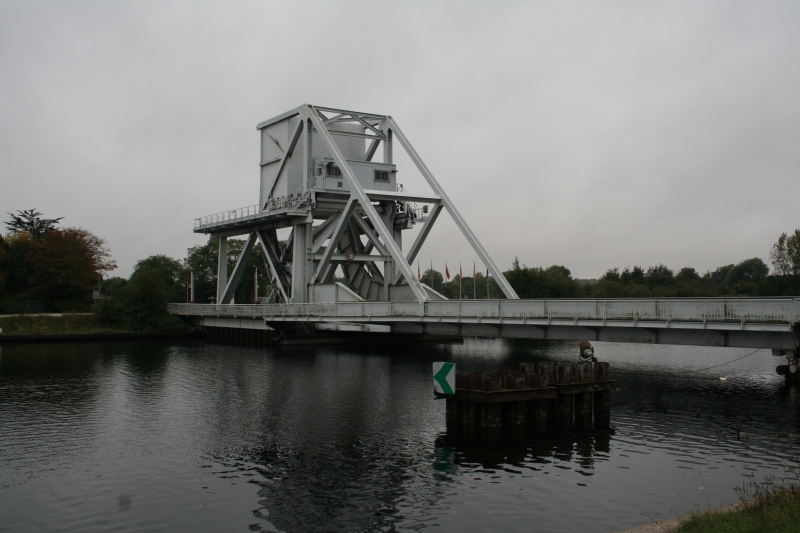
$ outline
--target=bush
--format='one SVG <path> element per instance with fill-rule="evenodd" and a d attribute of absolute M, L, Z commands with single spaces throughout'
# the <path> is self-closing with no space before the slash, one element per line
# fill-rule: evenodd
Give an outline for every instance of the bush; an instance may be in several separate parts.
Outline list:
<path fill-rule="evenodd" d="M 124 289 L 124 323 L 127 328 L 136 331 L 178 331 L 187 329 L 186 325 L 176 316 L 168 313 L 167 293 L 164 279 L 160 272 L 150 267 L 141 267 L 134 272 Z"/>
<path fill-rule="evenodd" d="M 100 323 L 105 326 L 110 327 L 122 327 L 124 323 L 125 308 L 119 301 L 112 298 L 106 298 L 101 300 L 94 306 L 93 310 L 96 314 Z"/>

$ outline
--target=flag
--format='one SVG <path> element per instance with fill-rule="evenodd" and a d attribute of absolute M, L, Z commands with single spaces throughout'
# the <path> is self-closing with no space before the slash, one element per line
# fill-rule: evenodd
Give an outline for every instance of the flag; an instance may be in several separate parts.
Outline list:
<path fill-rule="evenodd" d="M 488 267 L 487 270 L 486 277 L 488 278 L 490 276 Z"/>
<path fill-rule="evenodd" d="M 476 266 L 474 261 L 473 268 L 473 280 L 476 276 Z"/>
<path fill-rule="evenodd" d="M 463 279 L 463 273 L 461 267 L 461 261 L 459 264 L 459 273 L 460 279 Z"/>
<path fill-rule="evenodd" d="M 445 272 L 447 280 L 451 279 L 450 278 L 450 275 L 449 270 L 446 262 L 446 272 Z"/>
<path fill-rule="evenodd" d="M 421 273 L 420 269 L 419 260 L 418 261 L 418 279 L 421 279 Z"/>

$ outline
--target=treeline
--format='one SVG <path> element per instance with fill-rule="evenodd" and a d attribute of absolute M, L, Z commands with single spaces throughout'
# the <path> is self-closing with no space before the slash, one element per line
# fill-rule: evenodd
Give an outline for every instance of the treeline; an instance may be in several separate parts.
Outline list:
<path fill-rule="evenodd" d="M 56 227 L 63 218 L 45 219 L 34 209 L 20 211 L 6 223 L 8 231 L 6 235 L 0 234 L 0 310 L 4 313 L 24 312 L 33 305 L 45 307 L 49 311 L 86 311 L 93 305 L 92 288 L 97 289 L 101 276 L 117 267 L 104 240 L 84 229 L 71 227 L 61 228 Z"/>
<path fill-rule="evenodd" d="M 168 301 L 172 303 L 184 303 L 190 301 L 190 281 L 193 274 L 194 288 L 194 302 L 199 303 L 211 303 L 215 301 L 217 281 L 218 240 L 210 238 L 206 244 L 188 248 L 186 258 L 176 259 L 163 255 L 153 255 L 136 263 L 132 277 L 141 272 L 148 271 L 158 275 L 163 285 Z M 267 272 L 261 246 L 255 246 L 250 254 L 234 296 L 234 301 L 238 303 L 254 303 L 258 296 L 267 296 L 270 292 L 270 278 Z M 228 274 L 230 275 L 244 248 L 246 240 L 236 239 L 228 239 Z M 130 282 L 122 277 L 112 277 L 103 282 L 109 296 L 118 300 Z M 255 289 L 255 277 L 256 273 L 258 277 L 258 295 Z M 280 242 L 281 246 L 285 246 L 285 242 Z"/>
<path fill-rule="evenodd" d="M 186 258 L 176 259 L 163 255 L 154 255 L 137 262 L 130 278 L 106 277 L 116 266 L 105 241 L 85 229 L 58 227 L 62 218 L 45 219 L 34 209 L 11 215 L 6 236 L 0 234 L 0 314 L 29 312 L 39 305 L 46 311 L 65 312 L 96 311 L 107 324 L 131 330 L 162 330 L 183 327 L 179 320 L 167 312 L 167 302 L 188 302 L 190 298 L 190 276 L 194 277 L 194 302 L 207 304 L 215 300 L 218 242 L 210 238 L 206 244 L 188 248 Z M 567 267 L 556 265 L 546 268 L 525 266 L 516 259 L 504 275 L 521 298 L 621 298 L 751 296 L 800 296 L 800 229 L 792 234 L 783 234 L 772 247 L 770 255 L 772 270 L 759 258 L 748 259 L 701 274 L 691 267 L 680 268 L 677 272 L 663 265 L 610 268 L 597 280 L 575 279 Z M 421 274 L 421 280 L 448 298 L 505 298 L 496 281 L 480 272 L 462 279 L 459 273 L 447 281 L 441 272 L 430 269 Z M 256 245 L 250 255 L 234 297 L 236 303 L 254 303 L 259 296 L 268 297 L 273 291 L 261 248 Z M 245 240 L 228 239 L 228 273 L 232 271 L 244 248 Z M 91 292 L 102 288 L 102 298 L 95 303 Z"/>
<path fill-rule="evenodd" d="M 737 264 L 729 264 L 701 274 L 691 267 L 684 267 L 676 272 L 662 264 L 645 268 L 638 266 L 608 269 L 598 280 L 574 279 L 567 267 L 556 265 L 546 268 L 525 266 L 515 259 L 511 269 L 503 273 L 520 298 L 625 298 L 680 297 L 761 296 L 800 296 L 800 229 L 792 234 L 782 234 L 772 247 L 770 257 L 773 268 L 771 275 L 768 266 L 759 258 L 746 259 Z M 505 298 L 493 278 L 486 278 L 480 272 L 473 278 L 467 277 L 460 281 L 458 273 L 449 281 L 439 272 L 427 270 L 422 276 L 422 281 L 449 298 L 494 298 Z"/>
<path fill-rule="evenodd" d="M 48 312 L 96 312 L 104 326 L 116 329 L 139 331 L 155 330 L 160 331 L 180 330 L 187 328 L 180 319 L 167 311 L 168 295 L 160 272 L 156 269 L 137 269 L 128 281 L 118 278 L 104 279 L 105 275 L 117 267 L 105 240 L 85 229 L 72 227 L 58 227 L 62 218 L 46 219 L 35 209 L 10 214 L 6 235 L 0 234 L 0 314 L 18 314 L 41 311 Z M 104 293 L 100 299 L 93 298 L 97 292 Z M 108 294 L 113 287 L 114 297 Z"/>

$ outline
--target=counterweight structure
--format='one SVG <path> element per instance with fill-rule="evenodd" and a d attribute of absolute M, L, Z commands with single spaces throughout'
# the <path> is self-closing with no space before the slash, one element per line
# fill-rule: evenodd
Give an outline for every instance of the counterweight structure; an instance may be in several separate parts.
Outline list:
<path fill-rule="evenodd" d="M 217 303 L 230 303 L 256 241 L 262 246 L 275 292 L 281 301 L 289 303 L 360 301 L 423 301 L 445 298 L 421 282 L 411 267 L 443 208 L 449 213 L 508 299 L 518 299 L 517 295 L 391 116 L 357 112 L 307 105 L 303 105 L 257 125 L 261 135 L 260 196 L 257 205 L 196 219 L 194 232 L 210 234 L 219 241 Z M 410 194 L 397 182 L 393 154 L 395 141 L 400 144 L 432 189 L 433 195 Z M 227 270 L 227 238 L 240 235 L 247 235 L 246 243 L 229 277 Z M 417 224 L 423 224 L 412 245 L 404 250 L 402 233 Z M 291 228 L 286 247 L 280 246 L 276 230 Z M 341 264 L 347 285 L 334 280 L 334 275 Z M 382 162 L 372 161 L 382 148 Z"/>

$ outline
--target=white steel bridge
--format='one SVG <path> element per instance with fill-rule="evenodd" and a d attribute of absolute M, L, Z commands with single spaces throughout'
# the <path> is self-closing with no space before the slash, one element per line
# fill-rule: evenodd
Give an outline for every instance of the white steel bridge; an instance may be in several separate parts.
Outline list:
<path fill-rule="evenodd" d="M 792 355 L 799 348 L 800 298 L 682 298 L 674 299 L 469 300 L 309 303 L 256 305 L 170 304 L 170 312 L 189 317 L 196 326 L 260 329 L 370 332 L 518 338 L 609 341 L 643 343 L 764 348 Z"/>
<path fill-rule="evenodd" d="M 259 204 L 195 219 L 193 232 L 207 234 L 218 242 L 217 289 L 213 304 L 171 304 L 171 312 L 186 316 L 196 325 L 206 327 L 278 330 L 288 333 L 353 332 L 605 341 L 766 348 L 788 357 L 791 374 L 799 373 L 798 324 L 800 320 L 800 298 L 623 299 L 611 300 L 521 300 L 433 174 L 391 116 L 305 104 L 256 125 L 261 139 Z M 440 213 L 447 212 L 507 300 L 449 300 L 421 282 L 412 266 Z M 260 245 L 269 279 L 267 305 L 231 304 L 256 244 Z M 398 181 L 394 149 L 402 148 L 431 192 L 410 194 Z M 229 277 L 228 238 L 237 236 L 247 239 Z M 421 225 L 412 243 L 402 236 L 416 225 Z M 289 232 L 287 240 L 279 241 L 277 231 Z"/>

